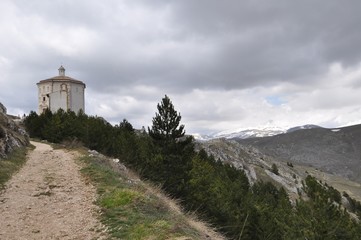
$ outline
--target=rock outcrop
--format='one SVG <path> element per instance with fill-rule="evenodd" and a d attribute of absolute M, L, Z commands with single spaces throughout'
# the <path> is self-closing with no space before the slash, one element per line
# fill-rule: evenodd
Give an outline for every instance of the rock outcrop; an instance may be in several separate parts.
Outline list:
<path fill-rule="evenodd" d="M 7 110 L 4 105 L 0 102 L 0 113 L 6 114 L 7 112 Z"/>
<path fill-rule="evenodd" d="M 197 148 L 202 148 L 209 154 L 215 157 L 215 159 L 219 160 L 227 164 L 231 164 L 238 169 L 242 169 L 246 175 L 251 185 L 252 185 L 258 181 L 262 181 L 266 182 L 270 181 L 280 187 L 283 187 L 291 196 L 296 197 L 302 188 L 301 180 L 307 176 L 303 173 L 299 172 L 294 168 L 287 165 L 287 162 L 280 162 L 273 158 L 266 156 L 257 149 L 251 146 L 243 145 L 234 140 L 222 139 L 215 139 L 208 141 L 198 142 Z M 279 173 L 277 174 L 273 173 L 272 168 L 275 164 Z"/>
<path fill-rule="evenodd" d="M 13 121 L 10 117 L 6 115 L 6 109 L 0 102 L 0 161 L 3 157 L 4 158 L 16 148 L 28 145 L 29 141 L 29 138 L 26 132 L 26 131 Z"/>

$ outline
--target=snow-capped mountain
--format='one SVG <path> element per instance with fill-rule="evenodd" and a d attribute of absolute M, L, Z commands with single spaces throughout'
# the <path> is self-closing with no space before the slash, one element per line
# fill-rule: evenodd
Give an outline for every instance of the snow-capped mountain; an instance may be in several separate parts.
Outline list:
<path fill-rule="evenodd" d="M 309 124 L 310 125 L 306 125 L 294 127 L 287 130 L 288 133 L 293 132 L 299 130 L 307 129 L 320 128 L 320 126 Z"/>
<path fill-rule="evenodd" d="M 263 137 L 272 136 L 284 133 L 288 130 L 279 128 L 272 127 L 266 127 L 268 128 L 258 129 L 250 129 L 240 130 L 232 132 L 221 132 L 214 135 L 213 138 L 224 138 L 228 139 L 233 138 L 239 138 L 243 139 L 250 138 L 259 137 Z"/>
<path fill-rule="evenodd" d="M 261 137 L 267 137 L 274 136 L 280 134 L 287 133 L 303 129 L 307 129 L 318 128 L 320 127 L 316 125 L 302 125 L 304 126 L 299 126 L 290 128 L 268 127 L 260 128 L 244 129 L 232 130 L 224 131 L 208 135 L 204 135 L 196 134 L 193 135 L 195 139 L 202 141 L 207 141 L 207 140 L 223 138 L 228 139 L 236 138 L 243 139 Z"/>
<path fill-rule="evenodd" d="M 200 140 L 208 140 L 222 138 L 230 139 L 233 138 L 238 138 L 242 139 L 258 137 L 262 137 L 273 136 L 279 134 L 281 134 L 287 132 L 287 129 L 283 129 L 274 127 L 267 127 L 265 128 L 241 129 L 235 130 L 224 131 L 208 135 L 201 135 L 197 134 L 193 135 L 195 139 Z"/>

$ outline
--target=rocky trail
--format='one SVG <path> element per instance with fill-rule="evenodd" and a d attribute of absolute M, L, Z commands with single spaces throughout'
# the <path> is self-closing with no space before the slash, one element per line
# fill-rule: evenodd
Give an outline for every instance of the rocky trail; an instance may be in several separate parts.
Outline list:
<path fill-rule="evenodd" d="M 0 194 L 0 239 L 14 239 L 18 240 L 23 239 L 106 239 L 104 228 L 97 218 L 98 210 L 93 203 L 96 197 L 95 188 L 86 182 L 81 176 L 79 171 L 80 167 L 75 161 L 78 153 L 64 150 L 54 150 L 47 144 L 32 142 L 36 147 L 34 150 L 29 152 L 27 162 L 18 173 L 16 173 L 8 183 L 4 192 Z"/>

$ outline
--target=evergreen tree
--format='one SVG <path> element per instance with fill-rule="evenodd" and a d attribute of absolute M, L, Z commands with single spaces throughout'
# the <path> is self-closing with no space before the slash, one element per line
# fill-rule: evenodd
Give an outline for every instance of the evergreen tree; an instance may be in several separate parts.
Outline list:
<path fill-rule="evenodd" d="M 153 140 L 155 149 L 152 157 L 150 161 L 150 168 L 156 168 L 154 172 L 159 172 L 150 177 L 162 183 L 165 189 L 176 197 L 181 197 L 184 193 L 186 184 L 188 180 L 188 173 L 190 169 L 192 160 L 194 153 L 194 149 L 192 137 L 188 137 L 184 139 L 180 140 L 185 134 L 184 125 L 180 124 L 181 116 L 175 109 L 169 97 L 165 95 L 160 104 L 157 105 L 158 112 L 153 119 L 153 124 L 151 130 L 148 126 L 148 131 L 150 136 Z"/>
<path fill-rule="evenodd" d="M 29 115 L 25 118 L 24 123 L 27 130 L 30 136 L 34 138 L 40 138 L 42 137 L 41 128 L 43 124 L 42 123 L 40 118 L 36 112 L 32 111 L 31 111 Z"/>
<path fill-rule="evenodd" d="M 276 164 L 272 164 L 272 169 L 271 170 L 274 174 L 279 175 L 279 171 L 277 165 Z"/>
<path fill-rule="evenodd" d="M 175 110 L 173 105 L 169 97 L 166 94 L 161 103 L 157 105 L 158 112 L 152 121 L 153 124 L 151 130 L 148 126 L 149 135 L 154 139 L 168 142 L 168 141 L 177 139 L 178 138 L 183 137 L 185 133 L 184 129 L 184 125 L 180 125 L 181 115 Z"/>
<path fill-rule="evenodd" d="M 122 122 L 120 122 L 119 127 L 119 129 L 123 130 L 121 131 L 134 132 L 134 129 L 132 125 L 125 119 L 124 118 Z"/>

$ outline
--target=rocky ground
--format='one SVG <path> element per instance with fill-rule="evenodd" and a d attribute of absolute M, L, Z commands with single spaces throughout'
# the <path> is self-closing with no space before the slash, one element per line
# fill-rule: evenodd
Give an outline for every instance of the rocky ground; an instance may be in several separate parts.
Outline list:
<path fill-rule="evenodd" d="M 32 142 L 37 148 L 29 154 L 27 163 L 7 184 L 6 189 L 0 196 L 0 239 L 102 239 L 106 238 L 104 227 L 97 219 L 98 209 L 93 203 L 96 197 L 96 193 L 94 187 L 84 181 L 79 172 L 80 166 L 74 161 L 78 153 L 62 150 L 54 150 L 48 145 L 40 143 Z"/>
<path fill-rule="evenodd" d="M 6 158 L 8 154 L 12 152 L 15 148 L 23 146 L 26 146 L 29 142 L 27 134 L 24 129 L 23 129 L 16 124 L 15 121 L 3 112 L 0 111 L 0 161 L 2 158 Z"/>
<path fill-rule="evenodd" d="M 223 162 L 231 164 L 237 168 L 243 169 L 251 184 L 252 184 L 258 181 L 270 181 L 277 186 L 282 187 L 286 190 L 292 199 L 297 199 L 299 194 L 302 193 L 302 181 L 308 175 L 314 176 L 321 181 L 330 185 L 337 189 L 341 193 L 345 192 L 353 198 L 361 202 L 361 186 L 360 182 L 356 182 L 336 174 L 330 173 L 309 164 L 300 164 L 292 163 L 292 161 L 281 161 L 276 157 L 265 154 L 255 147 L 250 145 L 242 144 L 242 141 L 222 139 L 214 139 L 214 140 L 198 142 L 197 146 L 206 150 L 207 152 Z M 272 172 L 272 166 L 274 163 L 278 169 L 278 175 Z M 265 141 L 262 137 L 259 141 Z"/>

